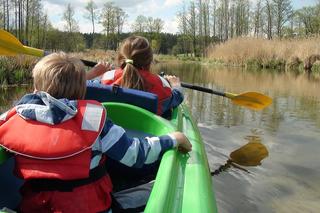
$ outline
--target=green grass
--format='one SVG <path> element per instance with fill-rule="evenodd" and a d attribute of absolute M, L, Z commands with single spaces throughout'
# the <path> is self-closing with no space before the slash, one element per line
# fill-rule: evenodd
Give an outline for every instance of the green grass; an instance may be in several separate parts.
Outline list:
<path fill-rule="evenodd" d="M 23 84 L 31 82 L 32 77 L 32 73 L 31 72 L 34 62 L 34 58 L 30 57 L 25 57 L 21 56 L 19 57 L 0 57 L 0 82 L 1 86 L 5 86 L 15 84 Z"/>

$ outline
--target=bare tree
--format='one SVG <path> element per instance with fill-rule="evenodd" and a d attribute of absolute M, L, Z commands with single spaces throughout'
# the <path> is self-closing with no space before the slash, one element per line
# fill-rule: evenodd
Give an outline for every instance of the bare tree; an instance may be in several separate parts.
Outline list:
<path fill-rule="evenodd" d="M 100 18 L 101 20 L 101 22 L 104 28 L 104 32 L 105 32 L 107 36 L 113 32 L 114 32 L 114 29 L 112 29 L 113 25 L 114 15 L 114 6 L 112 2 L 108 2 L 104 4 L 103 11 Z"/>
<path fill-rule="evenodd" d="M 98 16 L 97 7 L 93 0 L 89 0 L 85 7 L 86 13 L 84 15 L 85 18 L 91 21 L 92 27 L 92 32 L 94 35 L 95 31 L 95 21 L 97 20 Z"/>
<path fill-rule="evenodd" d="M 253 20 L 254 24 L 254 36 L 259 37 L 261 25 L 262 17 L 262 4 L 261 0 L 258 0 L 256 4 L 256 7 L 255 8 Z"/>
<path fill-rule="evenodd" d="M 122 34 L 123 28 L 123 26 L 125 22 L 128 17 L 128 15 L 123 11 L 124 10 L 118 7 L 116 7 L 115 11 L 116 25 L 117 30 L 116 28 L 116 30 L 119 37 L 121 32 Z"/>
<path fill-rule="evenodd" d="M 164 21 L 162 19 L 158 18 L 154 19 L 153 23 L 154 27 L 154 31 L 156 34 L 160 34 L 163 29 L 164 25 Z"/>
<path fill-rule="evenodd" d="M 3 28 L 4 30 L 5 26 L 5 21 L 4 20 L 5 16 L 4 1 L 0 1 L 0 24 L 1 28 Z"/>
<path fill-rule="evenodd" d="M 146 31 L 147 25 L 147 17 L 143 16 L 144 15 L 140 15 L 138 16 L 137 16 L 132 26 L 132 30 L 133 32 L 142 33 Z"/>
<path fill-rule="evenodd" d="M 74 9 L 71 5 L 70 3 L 69 3 L 66 8 L 63 14 L 63 19 L 66 23 L 65 27 L 68 32 L 70 33 L 79 31 L 79 27 L 76 20 L 75 21 L 74 14 Z"/>
<path fill-rule="evenodd" d="M 274 10 L 276 21 L 276 27 L 277 35 L 280 39 L 283 36 L 282 33 L 283 28 L 286 22 L 292 17 L 293 11 L 291 0 L 272 0 L 274 5 Z"/>
<path fill-rule="evenodd" d="M 214 39 L 216 36 L 216 20 L 217 20 L 216 16 L 217 16 L 216 12 L 217 4 L 216 0 L 212 0 L 212 29 Z"/>
<path fill-rule="evenodd" d="M 81 42 L 78 35 L 75 33 L 79 31 L 79 27 L 74 17 L 74 9 L 69 2 L 63 14 L 63 19 L 66 23 L 65 25 L 66 31 L 69 33 L 66 35 L 66 39 L 64 43 L 65 47 L 64 48 L 68 51 L 70 51 L 78 48 L 77 47 Z"/>
<path fill-rule="evenodd" d="M 273 21 L 272 17 L 273 13 L 272 10 L 273 12 L 273 6 L 271 2 L 269 1 L 271 0 L 265 0 L 266 11 L 267 21 L 267 37 L 268 39 L 272 39 L 272 35 L 273 35 L 272 31 L 273 25 Z"/>

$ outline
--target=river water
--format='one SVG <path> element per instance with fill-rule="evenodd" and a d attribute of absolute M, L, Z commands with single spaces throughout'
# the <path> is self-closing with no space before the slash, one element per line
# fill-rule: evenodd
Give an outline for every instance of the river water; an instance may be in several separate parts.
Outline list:
<path fill-rule="evenodd" d="M 267 95 L 273 98 L 273 104 L 262 111 L 254 111 L 235 105 L 228 99 L 213 95 L 185 89 L 186 103 L 191 107 L 192 113 L 197 122 L 205 142 L 210 167 L 212 171 L 225 164 L 231 152 L 246 144 L 253 138 L 258 138 L 269 152 L 269 156 L 263 160 L 261 165 L 256 167 L 244 167 L 249 173 L 237 168 L 231 168 L 213 177 L 214 188 L 219 212 L 320 212 L 320 99 L 320 78 L 315 77 L 309 78 L 302 74 L 298 75 L 290 73 L 280 73 L 276 71 L 244 71 L 238 68 L 229 68 L 208 66 L 203 66 L 196 64 L 167 64 L 158 66 L 157 69 L 168 73 L 175 74 L 180 77 L 182 81 L 199 85 L 217 90 L 222 90 L 239 94 L 246 91 L 256 91 Z"/>
<path fill-rule="evenodd" d="M 217 90 L 222 90 L 239 94 L 246 91 L 256 91 L 267 95 L 273 98 L 273 105 L 261 111 L 254 111 L 235 105 L 228 99 L 206 93 L 185 89 L 185 102 L 190 108 L 205 142 L 209 165 L 212 171 L 218 169 L 221 165 L 225 165 L 231 152 L 250 142 L 253 138 L 258 139 L 265 146 L 269 153 L 268 157 L 262 160 L 261 165 L 254 167 L 243 167 L 247 172 L 239 168 L 231 167 L 212 177 L 219 212 L 315 212 L 320 211 L 320 93 L 320 78 L 316 77 L 309 78 L 302 74 L 298 75 L 290 73 L 280 73 L 276 71 L 244 71 L 238 68 L 213 67 L 209 65 L 172 63 L 156 65 L 155 70 L 177 75 L 182 81 L 199 85 Z M 30 87 L 0 89 L 0 113 L 4 111 L 26 92 L 31 91 Z"/>

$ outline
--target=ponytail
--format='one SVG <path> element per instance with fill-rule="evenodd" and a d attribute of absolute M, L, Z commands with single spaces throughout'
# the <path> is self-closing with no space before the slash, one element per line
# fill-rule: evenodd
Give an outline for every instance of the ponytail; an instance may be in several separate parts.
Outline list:
<path fill-rule="evenodd" d="M 129 63 L 125 63 L 123 68 L 123 74 L 121 84 L 121 86 L 128 88 L 130 88 L 140 90 L 145 90 L 144 87 L 144 85 L 143 78 L 140 76 L 139 71 L 134 65 Z"/>
<path fill-rule="evenodd" d="M 131 36 L 125 39 L 119 49 L 117 56 L 117 61 L 123 71 L 122 81 L 121 82 L 121 86 L 145 91 L 144 81 L 139 72 L 139 70 L 149 70 L 151 64 L 153 60 L 153 53 L 148 41 L 146 38 L 138 36 Z"/>

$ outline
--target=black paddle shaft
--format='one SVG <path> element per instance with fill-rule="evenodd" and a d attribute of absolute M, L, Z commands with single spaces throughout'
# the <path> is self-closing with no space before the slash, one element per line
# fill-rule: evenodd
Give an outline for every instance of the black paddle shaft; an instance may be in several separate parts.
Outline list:
<path fill-rule="evenodd" d="M 221 96 L 226 97 L 226 94 L 224 92 L 216 91 L 215 91 L 211 89 L 195 85 L 182 82 L 181 81 L 181 86 L 185 88 L 187 88 L 199 91 L 208 93 L 213 94 L 215 94 Z M 163 77 L 165 74 L 166 73 L 162 71 L 159 75 Z"/>
<path fill-rule="evenodd" d="M 97 63 L 92 61 L 85 60 L 81 59 L 81 60 L 84 64 L 85 65 L 90 67 L 94 67 Z"/>
<path fill-rule="evenodd" d="M 182 82 L 181 81 L 181 86 L 187 88 L 195 90 L 204 92 L 212 94 L 215 94 L 221 96 L 226 97 L 226 94 L 223 92 L 217 91 L 207 88 L 199 86 L 186 83 Z"/>

